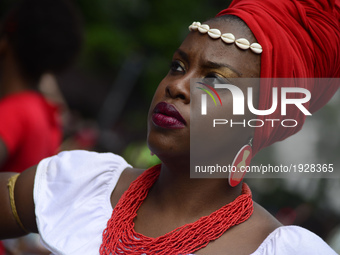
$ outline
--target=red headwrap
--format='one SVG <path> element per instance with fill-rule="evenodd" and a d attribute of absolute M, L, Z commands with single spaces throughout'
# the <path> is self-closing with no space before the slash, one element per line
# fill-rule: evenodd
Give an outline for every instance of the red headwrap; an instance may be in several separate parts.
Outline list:
<path fill-rule="evenodd" d="M 217 16 L 228 15 L 235 15 L 242 19 L 251 30 L 259 43 L 264 48 L 261 57 L 261 78 L 302 78 L 325 77 L 340 77 L 340 0 L 241 0 L 234 0 L 228 8 L 220 12 Z M 273 143 L 284 139 L 296 133 L 301 129 L 306 116 L 296 108 L 287 109 L 287 116 L 281 116 L 280 107 L 274 113 L 268 116 L 258 116 L 259 119 L 294 119 L 298 121 L 298 125 L 294 128 L 286 128 L 279 125 L 272 127 L 268 124 L 260 128 L 255 128 L 255 132 L 253 144 L 253 155 L 261 149 Z M 304 105 L 312 114 L 326 104 L 340 86 L 338 82 L 324 86 L 318 86 L 308 81 L 304 86 L 311 92 L 311 100 Z M 265 110 L 271 108 L 272 98 L 272 90 L 264 81 L 260 86 L 259 110 Z"/>

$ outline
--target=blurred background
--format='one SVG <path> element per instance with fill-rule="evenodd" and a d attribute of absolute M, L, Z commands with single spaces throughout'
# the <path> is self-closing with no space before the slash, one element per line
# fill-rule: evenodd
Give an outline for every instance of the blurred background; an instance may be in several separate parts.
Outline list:
<path fill-rule="evenodd" d="M 74 2 L 82 19 L 85 39 L 82 51 L 77 62 L 71 69 L 54 77 L 46 77 L 42 82 L 47 94 L 51 92 L 49 84 L 54 84 L 60 89 L 63 106 L 63 123 L 64 137 L 61 150 L 84 149 L 99 151 L 110 151 L 124 156 L 127 161 L 136 167 L 145 168 L 158 163 L 158 158 L 151 156 L 146 144 L 146 117 L 153 94 L 158 84 L 168 71 L 172 55 L 188 32 L 188 26 L 194 21 L 203 21 L 214 16 L 218 11 L 227 7 L 230 1 L 214 0 L 205 1 L 201 0 L 164 1 L 148 0 L 99 0 L 95 1 L 81 0 Z M 340 179 L 249 179 L 247 181 L 253 191 L 254 199 L 268 210 L 284 224 L 296 224 L 307 228 L 319 235 L 339 253 L 340 251 Z M 255 157 L 255 162 L 278 164 L 284 159 L 289 163 L 291 157 L 307 154 L 315 163 L 319 161 L 334 163 L 335 171 L 339 171 L 340 139 L 339 129 L 340 125 L 339 111 L 340 105 L 339 92 L 330 104 L 309 119 L 304 128 L 298 135 L 276 145 L 264 150 Z M 0 13 L 1 17 L 14 2 L 13 0 L 0 0 Z M 17 251 L 11 254 L 39 254 Z"/>

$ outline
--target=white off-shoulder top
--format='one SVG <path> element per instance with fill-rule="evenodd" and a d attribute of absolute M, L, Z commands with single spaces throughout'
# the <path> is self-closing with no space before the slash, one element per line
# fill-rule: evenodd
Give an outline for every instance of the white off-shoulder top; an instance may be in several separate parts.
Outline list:
<path fill-rule="evenodd" d="M 99 248 L 102 242 L 102 233 L 106 226 L 107 222 L 110 218 L 113 210 L 110 200 L 110 196 L 116 185 L 121 174 L 127 167 L 132 167 L 121 157 L 111 153 L 100 153 L 85 151 L 71 151 L 61 153 L 55 156 L 42 160 L 38 165 L 34 185 L 34 198 L 37 226 L 44 246 L 54 254 L 63 255 L 92 255 L 99 254 Z M 321 238 L 306 229 L 296 226 L 283 226 L 272 232 L 252 255 L 300 255 L 304 254 L 309 255 L 319 254 L 326 255 L 336 254 Z"/>

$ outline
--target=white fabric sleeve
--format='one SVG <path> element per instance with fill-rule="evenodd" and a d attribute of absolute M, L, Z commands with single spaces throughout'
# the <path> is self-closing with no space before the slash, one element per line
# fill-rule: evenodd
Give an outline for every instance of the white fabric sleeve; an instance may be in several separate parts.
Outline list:
<path fill-rule="evenodd" d="M 320 237 L 306 229 L 301 227 L 295 226 L 284 226 L 278 228 L 272 232 L 252 255 L 314 255 L 337 255 L 337 253 L 328 246 Z"/>
<path fill-rule="evenodd" d="M 111 194 L 117 183 L 120 176 L 124 169 L 131 166 L 120 156 L 110 153 L 100 153 L 84 151 L 71 151 L 67 152 L 63 152 L 57 155 L 43 160 L 39 163 L 36 174 L 34 184 L 34 198 L 36 218 L 39 233 L 42 239 L 42 243 L 54 254 L 63 254 L 67 255 L 78 254 L 99 254 L 99 250 L 102 240 L 102 233 L 112 213 L 112 208 L 110 200 Z"/>

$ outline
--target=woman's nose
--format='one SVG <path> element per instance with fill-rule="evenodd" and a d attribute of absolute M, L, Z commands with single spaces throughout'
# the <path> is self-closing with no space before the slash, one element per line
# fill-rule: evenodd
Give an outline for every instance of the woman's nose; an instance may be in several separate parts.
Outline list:
<path fill-rule="evenodd" d="M 189 104 L 190 102 L 190 78 L 188 77 L 180 77 L 182 78 L 175 79 L 168 83 L 168 84 L 166 87 L 166 95 L 174 99 L 179 99 L 183 101 L 184 103 Z"/>

